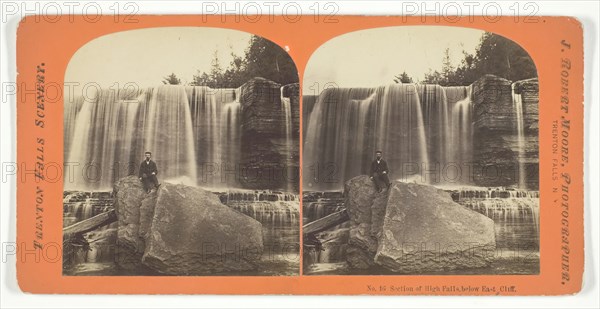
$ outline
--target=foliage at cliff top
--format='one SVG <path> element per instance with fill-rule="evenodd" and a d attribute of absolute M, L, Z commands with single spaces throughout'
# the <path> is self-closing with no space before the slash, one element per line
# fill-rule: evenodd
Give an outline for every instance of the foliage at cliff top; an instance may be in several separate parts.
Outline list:
<path fill-rule="evenodd" d="M 211 70 L 209 72 L 197 71 L 189 85 L 198 86 L 207 86 L 213 88 L 237 88 L 252 78 L 257 77 L 262 77 L 276 82 L 283 85 L 299 82 L 297 69 L 293 61 L 284 49 L 272 42 L 259 36 L 253 35 L 243 56 L 231 54 L 233 59 L 225 69 L 214 51 Z M 164 78 L 163 83 L 168 84 L 181 84 L 181 81 L 174 73 Z"/>
<path fill-rule="evenodd" d="M 513 81 L 522 80 L 537 77 L 537 71 L 534 62 L 527 52 L 519 45 L 511 40 L 496 34 L 487 32 L 482 35 L 480 43 L 474 54 L 467 53 L 463 51 L 464 58 L 458 67 L 454 67 L 450 60 L 450 50 L 446 49 L 444 55 L 442 71 L 430 70 L 420 82 L 428 84 L 438 84 L 442 86 L 462 86 L 471 84 L 481 77 L 487 74 L 492 74 Z M 395 83 L 412 81 L 412 79 L 404 73 L 396 76 Z"/>

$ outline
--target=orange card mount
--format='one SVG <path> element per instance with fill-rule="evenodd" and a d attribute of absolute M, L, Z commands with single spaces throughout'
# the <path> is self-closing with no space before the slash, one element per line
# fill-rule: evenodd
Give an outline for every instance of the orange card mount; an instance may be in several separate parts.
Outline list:
<path fill-rule="evenodd" d="M 335 23 L 323 23 L 307 17 L 291 23 L 280 17 L 228 21 L 216 16 L 138 16 L 136 23 L 118 23 L 107 17 L 91 23 L 79 16 L 49 22 L 31 15 L 20 22 L 17 38 L 18 96 L 17 111 L 17 153 L 19 172 L 17 191 L 18 282 L 23 291 L 41 293 L 448 295 L 549 295 L 577 293 L 581 288 L 583 269 L 583 35 L 580 23 L 570 17 L 540 17 L 532 23 L 506 16 L 492 23 L 478 17 L 438 23 L 432 18 L 392 16 L 338 16 Z"/>

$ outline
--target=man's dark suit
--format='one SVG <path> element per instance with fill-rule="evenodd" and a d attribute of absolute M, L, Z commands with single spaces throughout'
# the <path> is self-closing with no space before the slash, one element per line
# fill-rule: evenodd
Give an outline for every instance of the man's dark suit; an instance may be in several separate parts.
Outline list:
<path fill-rule="evenodd" d="M 385 187 L 386 188 L 390 185 L 390 181 L 388 177 L 389 170 L 386 161 L 382 159 L 378 160 L 377 159 L 372 162 L 371 167 L 371 175 L 375 184 L 377 190 L 379 191 Z"/>
<path fill-rule="evenodd" d="M 148 192 L 152 187 L 158 187 L 158 181 L 156 175 L 158 174 L 157 167 L 155 162 L 151 160 L 143 160 L 140 166 L 139 172 L 139 176 L 142 180 L 144 186 L 144 190 Z"/>

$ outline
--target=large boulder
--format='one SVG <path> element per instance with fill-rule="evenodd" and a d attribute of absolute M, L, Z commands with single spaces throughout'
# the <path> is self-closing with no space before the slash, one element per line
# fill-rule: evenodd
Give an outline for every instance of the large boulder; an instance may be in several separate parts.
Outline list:
<path fill-rule="evenodd" d="M 449 194 L 434 187 L 420 184 L 396 182 L 390 190 L 381 236 L 379 239 L 375 262 L 393 271 L 413 273 L 484 267 L 489 266 L 494 255 L 495 241 L 494 222 L 486 216 L 455 203 Z"/>
<path fill-rule="evenodd" d="M 154 215 L 146 243 L 146 250 L 143 257 L 143 263 L 163 273 L 189 275 L 210 272 L 242 271 L 256 268 L 256 263 L 260 258 L 263 250 L 262 235 L 262 227 L 259 222 L 232 209 L 222 204 L 217 196 L 209 192 L 193 187 L 182 185 L 171 185 L 167 184 L 159 189 Z"/>
<path fill-rule="evenodd" d="M 374 266 L 374 259 L 378 245 L 377 240 L 377 236 L 383 219 L 383 215 L 381 209 L 385 209 L 386 197 L 385 193 L 378 193 L 375 188 L 374 183 L 370 180 L 368 176 L 363 175 L 350 179 L 345 185 L 344 195 L 345 197 L 345 205 L 351 221 L 349 231 L 349 235 L 347 253 L 347 261 L 351 267 L 363 269 Z M 372 216 L 375 212 L 376 216 Z"/>
<path fill-rule="evenodd" d="M 125 269 L 135 269 L 141 267 L 140 262 L 145 248 L 143 237 L 140 237 L 140 222 L 146 222 L 152 219 L 146 217 L 142 219 L 140 217 L 141 202 L 154 198 L 156 193 L 148 194 L 144 191 L 143 186 L 139 179 L 134 176 L 129 176 L 121 179 L 116 182 L 113 192 L 114 196 L 114 207 L 117 213 L 118 223 L 116 257 L 116 261 L 119 266 Z M 149 215 L 145 212 L 145 216 Z"/>
<path fill-rule="evenodd" d="M 262 234 L 262 227 L 259 222 L 222 204 L 215 194 L 196 187 L 163 183 L 158 190 L 148 194 L 143 191 L 139 180 L 133 175 L 117 181 L 114 189 L 115 203 L 118 219 L 118 236 L 117 243 L 121 254 L 117 261 L 120 266 L 127 269 L 140 268 L 148 268 L 161 273 L 176 275 L 191 275 L 240 271 L 255 269 L 263 251 Z"/>
<path fill-rule="evenodd" d="M 462 268 L 476 268 L 488 266 L 492 260 L 495 243 L 494 224 L 491 219 L 454 202 L 449 194 L 432 186 L 410 183 L 394 182 L 389 192 L 377 193 L 369 176 L 358 176 L 348 181 L 345 187 L 346 205 L 351 220 L 347 254 L 347 262 L 351 268 L 368 268 L 381 266 L 393 272 L 416 273 L 444 271 Z"/>

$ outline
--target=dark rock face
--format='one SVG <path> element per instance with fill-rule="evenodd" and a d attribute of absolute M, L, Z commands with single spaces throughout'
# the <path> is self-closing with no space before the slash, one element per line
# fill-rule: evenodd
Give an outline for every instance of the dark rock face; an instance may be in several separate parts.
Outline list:
<path fill-rule="evenodd" d="M 117 246 L 128 259 L 117 259 L 119 266 L 128 269 L 148 267 L 161 273 L 177 275 L 191 275 L 220 272 L 249 270 L 256 268 L 256 261 L 260 259 L 263 248 L 261 223 L 222 204 L 217 196 L 199 188 L 165 183 L 155 192 L 148 194 L 144 193 L 139 180 L 134 176 L 129 176 L 118 181 L 115 187 L 115 207 L 119 220 Z"/>
<path fill-rule="evenodd" d="M 495 246 L 494 224 L 492 220 L 474 211 L 468 209 L 454 202 L 448 193 L 430 186 L 398 182 L 394 182 L 389 192 L 376 193 L 372 182 L 368 176 L 358 176 L 348 181 L 345 186 L 346 206 L 351 219 L 347 251 L 347 261 L 350 267 L 362 269 L 381 266 L 394 272 L 413 273 L 469 268 L 485 267 L 491 263 Z"/>
<path fill-rule="evenodd" d="M 279 84 L 262 78 L 254 78 L 242 85 L 240 101 L 242 106 L 241 119 L 242 123 L 241 154 L 241 164 L 244 170 L 241 180 L 244 187 L 250 189 L 277 189 L 298 192 L 299 174 L 299 85 L 293 84 L 283 87 Z M 283 110 L 282 97 L 290 100 L 292 126 L 291 127 L 291 140 L 287 140 L 285 114 Z M 281 115 L 281 117 L 273 117 L 273 115 Z"/>
<path fill-rule="evenodd" d="M 539 83 L 537 78 L 520 81 L 514 83 L 515 92 L 521 95 L 523 106 L 524 130 L 525 139 L 524 143 L 525 147 L 524 152 L 524 161 L 526 172 L 526 179 L 527 189 L 534 190 L 539 190 L 539 124 Z"/>
<path fill-rule="evenodd" d="M 474 161 L 473 174 L 475 184 L 481 186 L 515 186 L 518 182 L 519 152 L 517 128 L 517 117 L 514 106 L 512 92 L 513 86 L 509 80 L 491 75 L 485 75 L 473 84 L 473 113 L 474 126 L 473 147 L 474 151 L 473 156 Z M 539 92 L 537 78 L 513 83 L 515 93 L 521 95 L 523 105 L 524 139 L 525 150 L 524 159 L 527 176 L 527 189 L 537 190 L 539 186 L 538 129 L 538 118 Z"/>

